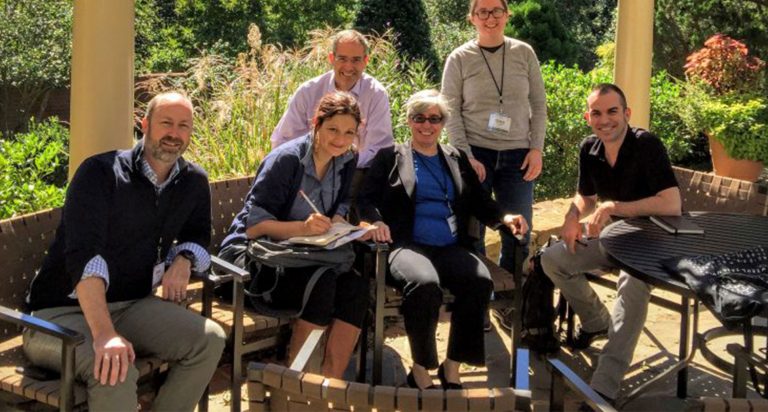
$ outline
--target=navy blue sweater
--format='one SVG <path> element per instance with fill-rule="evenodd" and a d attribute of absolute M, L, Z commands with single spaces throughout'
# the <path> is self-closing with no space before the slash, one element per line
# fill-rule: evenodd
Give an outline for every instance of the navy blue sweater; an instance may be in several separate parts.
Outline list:
<path fill-rule="evenodd" d="M 246 198 L 244 207 L 234 219 L 228 234 L 222 243 L 222 248 L 228 245 L 246 242 L 246 222 L 249 212 L 253 206 L 257 205 L 276 217 L 278 221 L 286 221 L 292 202 L 298 194 L 304 172 L 304 167 L 301 160 L 311 148 L 311 137 L 308 135 L 301 138 L 294 139 L 277 147 L 264 158 L 258 169 L 256 178 Z M 342 184 L 338 195 L 328 212 L 328 217 L 333 217 L 341 202 L 345 200 L 351 184 L 357 161 L 346 162 L 340 173 Z M 264 179 L 267 174 L 280 177 L 280 179 Z"/>
<path fill-rule="evenodd" d="M 42 267 L 32 283 L 28 302 L 31 311 L 50 307 L 78 305 L 78 301 L 68 297 L 82 276 L 86 263 L 96 255 L 101 255 L 108 264 L 110 283 L 106 296 L 107 302 L 116 302 L 143 298 L 151 294 L 152 270 L 160 255 L 164 260 L 174 242 L 194 242 L 207 249 L 211 236 L 210 189 L 205 171 L 195 164 L 180 160 L 180 172 L 158 196 L 153 184 L 143 175 L 138 161 L 142 148 L 141 142 L 131 150 L 106 152 L 86 159 L 78 169 L 67 191 L 61 222 L 52 245 Z"/>

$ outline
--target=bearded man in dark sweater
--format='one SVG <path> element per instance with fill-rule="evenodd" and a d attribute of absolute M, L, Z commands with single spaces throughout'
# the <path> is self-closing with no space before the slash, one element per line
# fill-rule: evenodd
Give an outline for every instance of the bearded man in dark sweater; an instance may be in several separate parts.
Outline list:
<path fill-rule="evenodd" d="M 169 375 L 154 401 L 153 410 L 193 410 L 217 366 L 227 336 L 219 325 L 178 305 L 184 299 L 191 272 L 206 270 L 211 262 L 207 252 L 211 231 L 210 193 L 207 176 L 203 169 L 181 157 L 189 144 L 193 125 L 193 107 L 189 99 L 177 92 L 159 94 L 149 103 L 146 116 L 142 121 L 143 138 L 132 149 L 108 152 L 87 158 L 78 169 L 68 188 L 60 225 L 42 268 L 32 282 L 27 300 L 35 316 L 83 333 L 87 341 L 76 348 L 76 377 L 87 385 L 89 410 L 137 410 L 137 380 L 140 374 L 134 364 L 135 357 L 155 357 L 170 362 Z M 28 329 L 24 335 L 24 351 L 33 364 L 53 370 L 60 369 L 61 347 L 59 340 Z M 162 297 L 156 297 L 153 291 L 162 284 Z"/>

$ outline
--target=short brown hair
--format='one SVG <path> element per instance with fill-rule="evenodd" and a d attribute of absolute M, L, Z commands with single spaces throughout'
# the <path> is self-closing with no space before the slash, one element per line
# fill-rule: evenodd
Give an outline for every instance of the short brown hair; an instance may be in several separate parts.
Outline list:
<path fill-rule="evenodd" d="M 469 11 L 468 18 L 471 18 L 475 11 L 475 9 L 477 5 L 478 0 L 470 0 L 469 7 Z M 507 0 L 499 0 L 501 4 L 504 9 L 508 9 L 508 4 Z"/>
<path fill-rule="evenodd" d="M 335 91 L 325 95 L 319 102 L 313 118 L 313 132 L 317 131 L 325 121 L 337 115 L 349 115 L 353 116 L 358 127 L 361 121 L 361 113 L 357 101 L 354 96 L 346 92 Z"/>
<path fill-rule="evenodd" d="M 610 83 L 601 83 L 594 86 L 590 94 L 597 92 L 598 95 L 604 95 L 610 92 L 616 92 L 620 99 L 620 104 L 622 105 L 623 109 L 627 109 L 627 100 L 625 95 L 623 91 L 617 85 Z"/>
<path fill-rule="evenodd" d="M 367 56 L 369 52 L 369 44 L 365 36 L 356 30 L 349 29 L 347 30 L 343 30 L 339 32 L 333 36 L 332 49 L 333 53 L 335 56 L 338 44 L 342 42 L 354 41 L 363 46 L 365 55 Z"/>

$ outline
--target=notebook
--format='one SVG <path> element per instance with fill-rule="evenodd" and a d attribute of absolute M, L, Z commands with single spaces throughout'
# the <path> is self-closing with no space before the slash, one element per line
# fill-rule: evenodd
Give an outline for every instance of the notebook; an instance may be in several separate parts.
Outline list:
<path fill-rule="evenodd" d="M 704 230 L 690 219 L 689 217 L 683 216 L 650 216 L 650 220 L 665 231 L 672 234 L 704 234 Z"/>
<path fill-rule="evenodd" d="M 287 241 L 288 243 L 318 246 L 322 247 L 326 247 L 336 241 L 353 234 L 360 236 L 369 230 L 343 222 L 337 222 L 332 224 L 331 228 L 325 233 L 313 236 L 301 236 L 289 238 Z M 338 246 L 344 243 L 337 242 L 331 248 Z"/>

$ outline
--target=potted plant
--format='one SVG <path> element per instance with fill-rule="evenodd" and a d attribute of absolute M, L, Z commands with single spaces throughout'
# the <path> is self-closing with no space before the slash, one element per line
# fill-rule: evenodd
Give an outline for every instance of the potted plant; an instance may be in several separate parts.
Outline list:
<path fill-rule="evenodd" d="M 682 119 L 692 131 L 705 133 L 709 140 L 714 172 L 719 175 L 752 181 L 756 181 L 763 169 L 763 164 L 768 161 L 768 100 L 765 96 L 765 62 L 749 54 L 747 47 L 742 43 L 722 34 L 717 34 L 705 41 L 705 47 L 689 56 L 685 65 L 687 80 L 684 96 L 679 109 Z"/>

